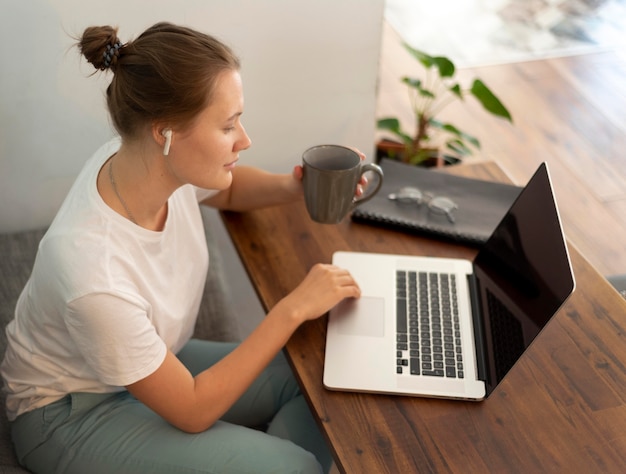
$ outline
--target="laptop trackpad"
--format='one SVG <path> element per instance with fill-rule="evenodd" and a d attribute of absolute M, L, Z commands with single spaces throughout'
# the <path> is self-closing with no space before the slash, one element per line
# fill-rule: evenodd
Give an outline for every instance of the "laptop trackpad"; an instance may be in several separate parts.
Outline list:
<path fill-rule="evenodd" d="M 384 299 L 379 297 L 370 297 L 364 296 L 358 299 L 345 299 L 335 307 L 331 314 L 332 321 L 336 328 L 338 333 L 345 335 L 380 337 L 384 337 Z"/>

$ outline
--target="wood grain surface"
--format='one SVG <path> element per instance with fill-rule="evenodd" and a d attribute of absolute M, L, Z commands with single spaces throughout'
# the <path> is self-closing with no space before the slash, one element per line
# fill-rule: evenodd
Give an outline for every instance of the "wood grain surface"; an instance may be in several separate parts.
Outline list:
<path fill-rule="evenodd" d="M 286 352 L 310 405 L 332 448 L 338 469 L 348 473 L 479 472 L 623 472 L 626 461 L 626 303 L 574 246 L 569 247 L 578 288 L 556 316 L 488 399 L 482 402 L 471 402 L 327 391 L 322 384 L 322 377 L 327 316 L 304 324 L 289 341 Z M 301 281 L 311 266 L 318 262 L 330 262 L 333 251 L 344 250 L 471 258 L 477 253 L 475 248 L 346 220 L 338 225 L 315 224 L 308 218 L 303 203 L 293 204 L 246 213 L 222 213 L 223 220 L 265 309 L 269 310 Z M 495 163 L 483 162 L 455 167 L 449 171 L 467 176 L 508 182 L 507 177 Z"/>

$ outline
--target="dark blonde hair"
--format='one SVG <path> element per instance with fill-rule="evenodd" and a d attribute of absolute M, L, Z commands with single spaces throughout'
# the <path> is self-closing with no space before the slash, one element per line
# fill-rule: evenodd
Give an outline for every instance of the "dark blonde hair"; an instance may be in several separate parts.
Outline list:
<path fill-rule="evenodd" d="M 117 38 L 117 28 L 109 26 L 94 26 L 86 28 L 78 43 L 81 54 L 98 70 L 110 69 L 114 74 L 106 93 L 108 107 L 114 126 L 122 137 L 134 137 L 140 130 L 156 121 L 184 128 L 210 103 L 218 76 L 226 70 L 239 70 L 241 64 L 230 48 L 212 36 L 184 27 L 162 22 L 151 26 L 135 40 L 124 44 Z"/>

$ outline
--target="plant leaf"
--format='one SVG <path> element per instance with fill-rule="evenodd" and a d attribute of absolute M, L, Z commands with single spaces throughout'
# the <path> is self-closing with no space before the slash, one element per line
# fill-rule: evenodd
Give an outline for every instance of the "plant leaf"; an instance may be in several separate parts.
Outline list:
<path fill-rule="evenodd" d="M 481 80 L 475 79 L 471 88 L 470 91 L 475 98 L 479 101 L 486 110 L 495 115 L 506 119 L 512 123 L 512 118 L 509 112 L 501 102 Z"/>
<path fill-rule="evenodd" d="M 377 121 L 377 127 L 380 129 L 387 130 L 391 131 L 395 133 L 400 131 L 400 124 L 398 118 L 384 118 Z"/>
<path fill-rule="evenodd" d="M 435 66 L 439 71 L 439 75 L 442 77 L 452 77 L 455 72 L 455 66 L 452 61 L 445 57 L 440 56 L 434 57 L 412 47 L 406 43 L 404 43 L 405 49 L 417 59 L 425 68 L 429 69 Z"/>
<path fill-rule="evenodd" d="M 449 133 L 455 136 L 464 142 L 468 142 L 472 145 L 478 149 L 480 149 L 480 144 L 479 140 L 475 137 L 464 132 L 460 130 L 455 126 L 449 123 L 444 123 L 437 120 L 431 118 L 429 122 L 431 126 L 438 129 Z"/>
<path fill-rule="evenodd" d="M 464 132 L 463 132 L 451 124 L 447 123 L 449 124 L 444 124 L 443 129 L 455 135 L 461 139 L 470 143 L 477 148 L 480 148 L 480 144 L 479 140 L 475 137 Z"/>
<path fill-rule="evenodd" d="M 407 77 L 402 78 L 402 82 L 415 89 L 416 89 L 419 94 L 424 97 L 430 98 L 434 98 L 436 96 L 430 91 L 421 87 L 422 81 L 419 79 Z"/>
<path fill-rule="evenodd" d="M 422 83 L 421 79 L 417 78 L 406 77 L 402 77 L 402 82 L 413 88 L 417 89 L 421 88 L 421 83 Z"/>
<path fill-rule="evenodd" d="M 444 124 L 444 123 L 437 120 L 433 118 L 430 118 L 429 121 L 429 125 L 433 126 L 435 128 L 443 130 Z"/>
<path fill-rule="evenodd" d="M 408 160 L 410 164 L 417 165 L 426 160 L 430 157 L 430 152 L 431 151 L 422 149 L 417 153 L 409 157 L 409 160 Z"/>
<path fill-rule="evenodd" d="M 460 85 L 457 83 L 456 83 L 451 87 L 449 87 L 450 92 L 451 92 L 459 98 L 463 100 L 463 94 Z"/>
<path fill-rule="evenodd" d="M 406 43 L 403 43 L 405 49 L 419 61 L 424 67 L 428 69 L 432 67 L 435 63 L 433 58 L 427 54 L 412 47 Z"/>
<path fill-rule="evenodd" d="M 396 118 L 385 118 L 377 120 L 377 128 L 381 130 L 386 130 L 392 133 L 397 137 L 402 140 L 403 143 L 408 144 L 412 143 L 412 137 L 402 131 L 399 120 Z"/>
<path fill-rule="evenodd" d="M 442 78 L 447 77 L 452 77 L 455 72 L 455 67 L 453 63 L 448 58 L 444 57 L 434 57 L 432 59 L 439 71 L 439 73 Z"/>
<path fill-rule="evenodd" d="M 467 156 L 472 154 L 472 150 L 461 140 L 457 139 L 453 139 L 446 142 L 446 145 L 448 149 L 461 156 Z"/>

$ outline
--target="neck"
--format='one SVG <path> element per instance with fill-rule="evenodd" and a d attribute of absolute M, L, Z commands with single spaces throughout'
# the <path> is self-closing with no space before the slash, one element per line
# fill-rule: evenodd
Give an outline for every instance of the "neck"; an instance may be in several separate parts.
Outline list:
<path fill-rule="evenodd" d="M 158 153 L 147 153 L 147 148 L 123 143 L 118 152 L 110 158 L 101 170 L 98 179 L 98 189 L 104 201 L 114 210 L 137 225 L 152 230 L 159 231 L 163 229 L 167 216 L 167 200 L 176 188 L 167 182 L 162 155 Z"/>

